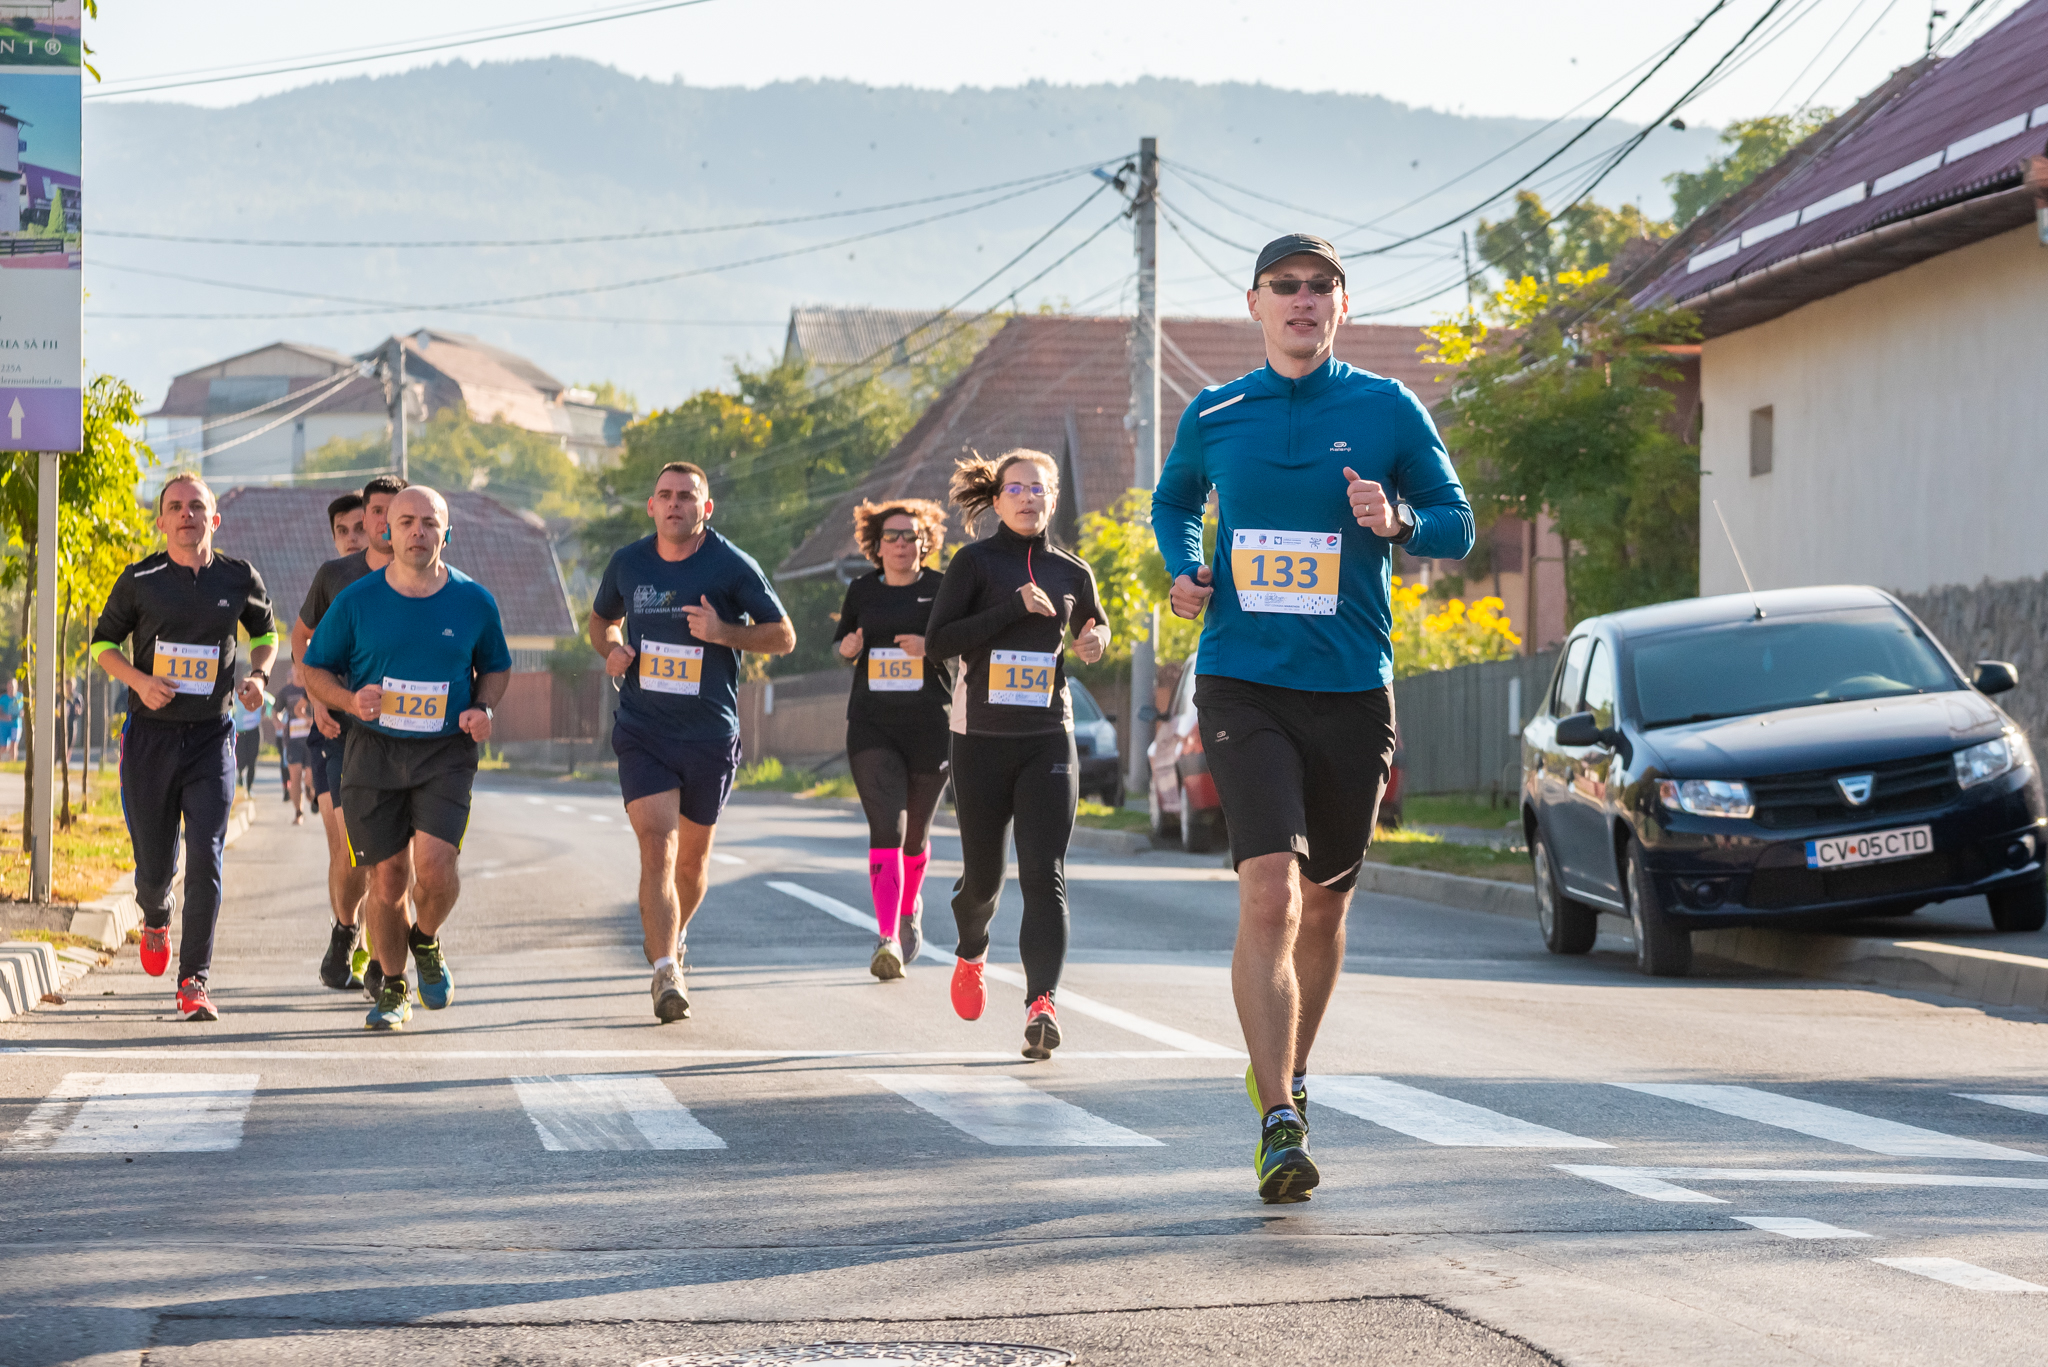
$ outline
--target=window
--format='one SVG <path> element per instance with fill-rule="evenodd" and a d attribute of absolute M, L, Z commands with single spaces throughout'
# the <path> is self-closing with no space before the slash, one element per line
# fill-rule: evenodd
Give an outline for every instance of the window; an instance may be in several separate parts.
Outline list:
<path fill-rule="evenodd" d="M 1586 663 L 1592 642 L 1590 637 L 1579 637 L 1570 642 L 1562 662 L 1555 692 L 1551 702 L 1551 715 L 1561 718 L 1576 712 L 1584 680 Z"/>
<path fill-rule="evenodd" d="M 1597 724 L 1604 729 L 1615 726 L 1616 673 L 1613 649 L 1603 642 L 1597 642 L 1586 677 L 1584 697 L 1580 710 L 1592 713 Z"/>
<path fill-rule="evenodd" d="M 1774 409 L 1770 405 L 1750 411 L 1750 447 L 1749 464 L 1752 477 L 1770 474 L 1773 468 L 1774 446 Z"/>

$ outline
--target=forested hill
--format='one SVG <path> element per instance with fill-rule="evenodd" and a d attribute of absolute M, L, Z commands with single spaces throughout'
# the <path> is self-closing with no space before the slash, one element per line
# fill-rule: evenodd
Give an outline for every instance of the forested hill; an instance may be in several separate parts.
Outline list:
<path fill-rule="evenodd" d="M 522 296 L 656 276 L 791 250 L 982 202 L 993 195 L 868 216 L 688 237 L 550 247 L 331 250 L 178 244 L 109 237 L 105 229 L 227 237 L 411 239 L 583 236 L 826 212 L 1014 180 L 1114 156 L 1154 133 L 1165 158 L 1326 216 L 1254 201 L 1215 183 L 1169 172 L 1164 193 L 1200 252 L 1235 277 L 1247 266 L 1243 250 L 1284 226 L 1336 232 L 1391 210 L 1537 131 L 1539 121 L 1458 116 L 1372 97 L 1145 79 L 1127 85 L 939 91 L 803 81 L 750 89 L 644 81 L 582 59 L 432 67 L 393 77 L 340 79 L 221 110 L 163 103 L 89 102 L 85 121 L 90 313 L 285 314 Z M 720 378 L 729 358 L 775 352 L 790 303 L 818 302 L 917 307 L 945 305 L 1045 231 L 1097 183 L 1078 178 L 920 228 L 695 279 L 501 306 L 502 316 L 417 310 L 344 317 L 88 320 L 89 363 L 124 374 L 159 399 L 172 373 L 282 337 L 357 351 L 387 333 L 432 321 L 525 353 L 565 380 L 615 379 L 647 403 L 667 403 Z M 1118 224 L 1020 299 L 1114 312 L 1131 259 L 1128 232 Z M 1663 174 L 1706 162 L 1714 134 L 1658 130 L 1598 194 L 1664 211 Z M 1562 123 L 1386 227 L 1422 229 L 1497 189 L 1580 127 Z M 1446 274 L 1445 249 L 1406 249 L 1354 271 L 1358 303 L 1397 304 Z M 1230 305 L 1228 290 L 1177 236 L 1162 234 L 1167 311 L 1212 313 Z M 1108 221 L 1115 207 L 1108 191 L 1005 280 L 1004 292 Z M 357 304 L 188 283 L 114 267 L 342 297 Z M 1570 167 L 1633 131 L 1601 127 L 1558 161 Z M 1387 239 L 1353 229 L 1358 246 Z"/>

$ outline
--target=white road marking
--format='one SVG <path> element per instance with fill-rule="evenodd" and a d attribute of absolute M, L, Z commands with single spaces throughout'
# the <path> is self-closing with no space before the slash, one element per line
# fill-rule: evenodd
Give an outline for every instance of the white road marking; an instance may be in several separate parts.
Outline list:
<path fill-rule="evenodd" d="M 1952 1258 L 1928 1257 L 1903 1257 L 1899 1258 L 1874 1258 L 1874 1262 L 1969 1290 L 2008 1294 L 2048 1294 L 2048 1287 L 2019 1279 Z"/>
<path fill-rule="evenodd" d="M 728 865 L 745 865 L 748 861 L 743 858 L 728 854 L 715 852 L 710 855 L 711 860 Z"/>
<path fill-rule="evenodd" d="M 552 1152 L 604 1150 L 723 1150 L 727 1143 L 696 1120 L 659 1078 L 629 1073 L 558 1076 L 516 1076 L 510 1079 L 545 1149 Z"/>
<path fill-rule="evenodd" d="M 257 1074 L 171 1073 L 72 1073 L 66 1075 L 7 1140 L 5 1152 L 138 1153 L 229 1151 L 240 1147 L 243 1124 L 259 1079 Z"/>
<path fill-rule="evenodd" d="M 990 1145 L 1065 1147 L 1159 1147 L 1162 1142 L 1117 1125 L 1009 1077 L 954 1074 L 874 1074 L 869 1079 L 972 1136 Z"/>
<path fill-rule="evenodd" d="M 538 797 L 529 797 L 525 800 L 532 805 L 546 805 L 545 800 Z"/>
<path fill-rule="evenodd" d="M 2048 1096 L 2024 1094 L 1975 1094 L 1955 1093 L 1957 1097 L 2022 1111 L 2040 1114 L 2048 1114 Z"/>
<path fill-rule="evenodd" d="M 587 819 L 593 822 L 609 823 L 610 817 L 600 814 L 592 814 Z"/>
<path fill-rule="evenodd" d="M 1441 1095 L 1374 1076 L 1317 1075 L 1307 1079 L 1312 1106 L 1326 1106 L 1435 1145 L 1467 1147 L 1568 1148 L 1610 1148 L 1609 1144 L 1559 1131 Z"/>
<path fill-rule="evenodd" d="M 573 814 L 578 810 L 571 806 L 563 804 L 555 804 L 555 811 L 566 813 Z"/>
<path fill-rule="evenodd" d="M 1697 1203 L 1726 1204 L 1726 1200 L 1677 1186 L 1649 1174 L 1649 1170 L 1590 1165 L 1571 1165 L 1559 1164 L 1558 1169 L 1646 1198 L 1667 1203 Z"/>
<path fill-rule="evenodd" d="M 802 1049 L 676 1049 L 446 1050 L 368 1047 L 357 1049 L 253 1050 L 167 1047 L 152 1048 L 0 1047 L 0 1053 L 75 1058 L 285 1060 L 328 1059 L 516 1060 L 521 1061 L 607 1059 L 771 1060 L 856 1059 L 893 1062 L 976 1061 L 1019 1062 L 1015 1050 L 943 1050 L 921 1051 Z M 1061 1048 L 1058 1056 L 1064 1060 L 1183 1060 L 1204 1057 L 1181 1050 L 1078 1050 Z"/>
<path fill-rule="evenodd" d="M 1791 1169 L 1785 1170 L 1691 1167 L 1613 1167 L 1557 1165 L 1565 1171 L 1621 1187 L 1621 1180 L 1810 1183 L 1852 1185 L 1948 1187 L 2048 1191 L 2048 1179 L 1875 1171 Z"/>
<path fill-rule="evenodd" d="M 1061 988 L 1057 1001 L 1059 1010 L 1104 1021 L 1129 1032 L 1168 1045 L 1183 1054 L 1214 1058 L 1244 1058 L 1243 1053 Z M 771 879 L 767 886 L 806 903 L 845 923 L 875 935 L 877 929 L 874 917 L 834 898 L 792 882 Z M 1026 982 L 1022 974 L 991 964 L 985 967 L 986 977 L 1023 988 Z M 936 947 L 928 940 L 922 945 L 920 956 L 951 967 L 955 955 Z M 1073 1053 L 1063 1051 L 1060 1057 L 1074 1057 Z"/>
<path fill-rule="evenodd" d="M 1847 1229 L 1810 1219 L 1794 1217 L 1736 1215 L 1729 1218 L 1758 1229 L 1794 1239 L 1864 1239 L 1874 1237 L 1868 1233 Z"/>
<path fill-rule="evenodd" d="M 1890 1156 L 2044 1162 L 2048 1156 L 1949 1135 L 1848 1110 L 1741 1086 L 1643 1083 L 1617 1083 L 1611 1085 Z"/>

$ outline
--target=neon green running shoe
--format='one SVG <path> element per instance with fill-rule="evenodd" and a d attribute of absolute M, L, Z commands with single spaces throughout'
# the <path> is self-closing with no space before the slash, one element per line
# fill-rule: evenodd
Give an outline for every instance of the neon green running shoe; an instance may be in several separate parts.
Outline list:
<path fill-rule="evenodd" d="M 1291 1100 L 1301 1121 L 1304 1134 L 1309 1130 L 1308 1112 L 1308 1101 L 1304 1076 L 1292 1077 Z M 1262 1109 L 1252 1068 L 1248 1063 L 1245 1075 L 1246 1091 L 1255 1109 Z"/>
<path fill-rule="evenodd" d="M 437 938 L 423 943 L 414 943 L 410 950 L 419 975 L 418 994 L 421 1004 L 428 1010 L 444 1010 L 451 1002 L 454 983 L 441 946 Z"/>
<path fill-rule="evenodd" d="M 366 1016 L 365 1029 L 396 1031 L 402 1029 L 411 1018 L 408 983 L 402 974 L 383 978 L 375 1003 Z"/>
<path fill-rule="evenodd" d="M 1309 1200 L 1311 1191 L 1320 1181 L 1319 1171 L 1307 1150 L 1305 1129 L 1290 1105 L 1279 1105 L 1266 1114 L 1255 1154 L 1255 1172 L 1258 1178 L 1260 1198 L 1267 1204 L 1297 1203 Z"/>
<path fill-rule="evenodd" d="M 350 959 L 350 974 L 352 980 L 351 986 L 360 985 L 364 980 L 364 972 L 372 958 L 366 940 L 353 950 Z"/>

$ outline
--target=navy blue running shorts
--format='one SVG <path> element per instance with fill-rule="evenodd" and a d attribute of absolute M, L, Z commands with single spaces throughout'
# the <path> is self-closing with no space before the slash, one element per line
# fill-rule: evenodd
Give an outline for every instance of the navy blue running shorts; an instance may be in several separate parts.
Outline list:
<path fill-rule="evenodd" d="M 347 732 L 330 741 L 316 729 L 306 742 L 307 754 L 306 765 L 315 799 L 326 794 L 339 806 L 339 787 Z"/>
<path fill-rule="evenodd" d="M 686 741 L 658 738 L 628 724 L 622 716 L 615 721 L 612 736 L 623 799 L 627 803 L 665 792 L 680 791 L 680 815 L 699 826 L 715 825 L 730 794 L 742 754 L 739 737 L 717 741 Z"/>

